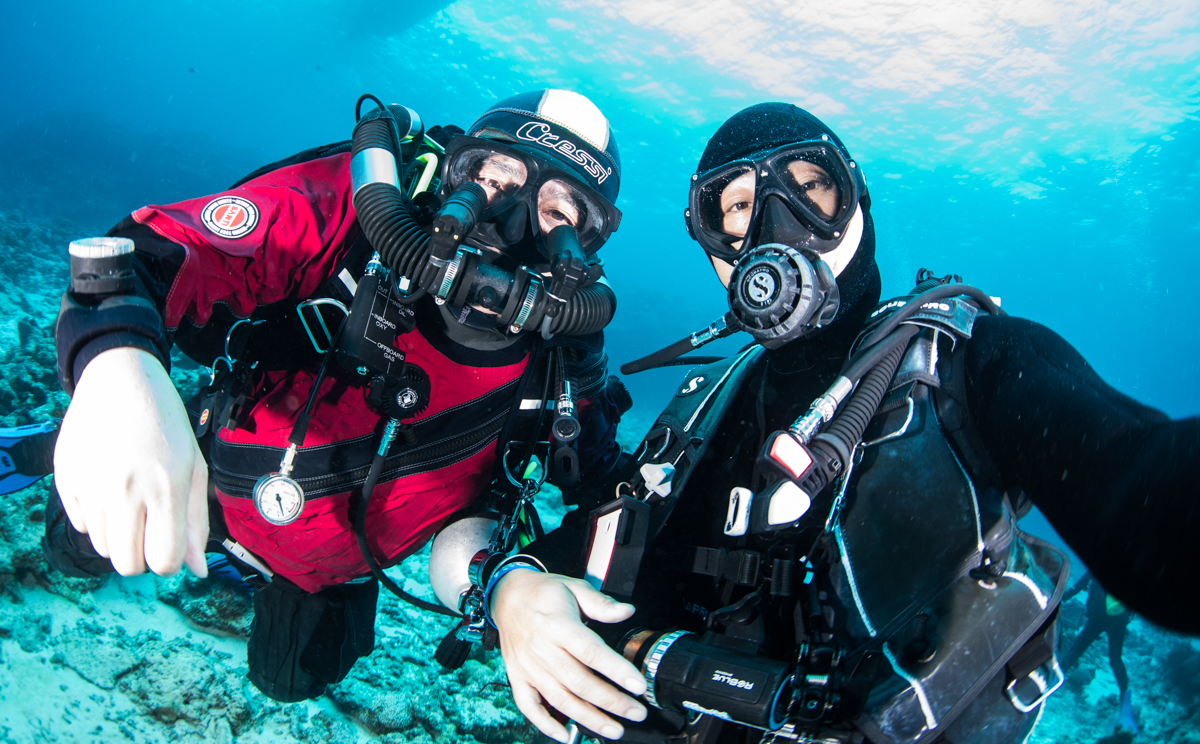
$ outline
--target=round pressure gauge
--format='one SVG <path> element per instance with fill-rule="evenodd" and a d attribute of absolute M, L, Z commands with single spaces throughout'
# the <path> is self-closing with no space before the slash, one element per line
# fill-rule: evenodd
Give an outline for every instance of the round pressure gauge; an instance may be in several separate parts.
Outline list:
<path fill-rule="evenodd" d="M 299 516 L 303 508 L 305 499 L 303 490 L 299 484 L 287 476 L 277 472 L 265 475 L 256 483 L 253 494 L 253 501 L 260 515 L 269 522 L 276 525 L 286 525 L 295 521 Z"/>

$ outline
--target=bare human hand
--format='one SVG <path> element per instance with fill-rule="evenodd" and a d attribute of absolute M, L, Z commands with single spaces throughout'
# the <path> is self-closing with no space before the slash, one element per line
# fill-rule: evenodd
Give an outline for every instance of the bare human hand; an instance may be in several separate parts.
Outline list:
<path fill-rule="evenodd" d="M 605 712 L 634 721 L 645 720 L 646 708 L 612 683 L 634 695 L 642 695 L 647 689 L 640 671 L 583 624 L 581 617 L 610 624 L 630 618 L 635 608 L 616 601 L 592 588 L 587 582 L 555 574 L 546 574 L 532 570 L 517 570 L 502 577 L 491 593 L 491 615 L 500 633 L 500 645 L 515 702 L 523 714 L 546 735 L 565 743 L 568 731 L 548 710 L 547 705 L 583 726 L 612 740 L 623 736 L 623 726 Z"/>
<path fill-rule="evenodd" d="M 66 514 L 77 530 L 88 534 L 97 552 L 110 559 L 116 572 L 130 577 L 148 569 L 159 575 L 174 575 L 184 563 L 198 576 L 206 576 L 205 548 L 208 532 L 207 469 L 183 405 L 165 369 L 153 355 L 136 348 L 117 348 L 100 353 L 85 368 L 63 420 L 54 456 L 55 482 Z"/>

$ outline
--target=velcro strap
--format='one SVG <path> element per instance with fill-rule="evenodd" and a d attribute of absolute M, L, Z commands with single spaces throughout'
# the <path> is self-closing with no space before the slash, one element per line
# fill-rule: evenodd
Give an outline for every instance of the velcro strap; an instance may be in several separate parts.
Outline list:
<path fill-rule="evenodd" d="M 724 549 L 684 546 L 675 546 L 664 551 L 668 558 L 667 562 L 669 566 L 686 572 L 727 579 L 743 586 L 754 586 L 760 581 L 762 554 L 754 551 L 742 550 L 729 551 Z"/>
<path fill-rule="evenodd" d="M 1007 662 L 1007 668 L 1013 680 L 1021 680 L 1040 667 L 1052 658 L 1056 649 L 1057 619 L 1057 610 L 1036 634 L 1027 641 Z"/>

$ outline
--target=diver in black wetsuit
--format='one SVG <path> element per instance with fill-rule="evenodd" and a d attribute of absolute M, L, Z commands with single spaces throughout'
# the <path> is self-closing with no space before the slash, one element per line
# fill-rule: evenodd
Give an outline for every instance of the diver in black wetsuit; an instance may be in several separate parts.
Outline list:
<path fill-rule="evenodd" d="M 1089 572 L 1063 595 L 1064 603 L 1086 589 L 1085 624 L 1060 662 L 1064 673 L 1070 672 L 1093 642 L 1103 634 L 1107 636 L 1109 663 L 1119 689 L 1119 725 L 1137 734 L 1138 729 L 1133 709 L 1128 675 L 1122 656 L 1128 623 L 1132 618 L 1132 612 L 1116 598 L 1108 593 Z"/>
<path fill-rule="evenodd" d="M 569 733 L 546 709 L 553 708 L 607 739 L 697 744 L 712 741 L 1022 742 L 1061 675 L 1053 658 L 1055 613 L 1068 573 L 1053 549 L 1012 529 L 1016 514 L 1031 500 L 1113 594 L 1150 620 L 1184 632 L 1200 632 L 1200 617 L 1174 598 L 1194 590 L 1200 519 L 1200 419 L 1174 421 L 1108 387 L 1069 344 L 1039 324 L 1001 314 L 984 294 L 924 280 L 920 304 L 906 296 L 876 309 L 880 291 L 870 202 L 860 170 L 833 131 L 806 112 L 786 104 L 761 104 L 736 114 L 711 138 L 693 181 L 687 224 L 730 291 L 731 315 L 678 345 L 686 349 L 735 325 L 762 343 L 725 362 L 693 370 L 657 423 L 616 493 L 629 500 L 571 514 L 561 529 L 530 547 L 524 571 L 518 558 L 489 582 L 489 599 L 517 704 L 541 730 L 563 741 Z M 882 328 L 913 310 L 905 350 L 897 363 Z M 782 710 L 733 699 L 774 680 Z M 595 584 L 627 599 L 631 564 L 637 580 L 631 606 L 594 591 Z M 644 553 L 637 555 L 639 515 L 648 515 Z M 883 391 L 866 410 L 855 403 L 873 385 Z M 709 713 L 683 731 L 681 711 Z M 721 716 L 744 721 L 776 733 L 720 723 Z M 891 368 L 863 353 L 885 350 Z M 649 709 L 621 693 L 646 694 Z M 622 520 L 605 519 L 604 508 L 621 510 Z M 623 729 L 609 714 L 635 721 Z M 853 409 L 863 421 L 841 421 Z"/>

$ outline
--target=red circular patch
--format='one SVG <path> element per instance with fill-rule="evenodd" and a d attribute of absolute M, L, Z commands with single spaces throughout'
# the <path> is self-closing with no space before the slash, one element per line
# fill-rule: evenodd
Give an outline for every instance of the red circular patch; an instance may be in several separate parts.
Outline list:
<path fill-rule="evenodd" d="M 237 204 L 226 204 L 218 207 L 213 213 L 212 217 L 215 224 L 219 227 L 226 230 L 236 230 L 244 225 L 248 220 L 249 216 L 247 211 L 241 206 Z"/>
<path fill-rule="evenodd" d="M 235 196 L 223 196 L 210 201 L 203 209 L 201 215 L 202 222 L 210 231 L 224 238 L 233 239 L 239 238 L 250 233 L 258 223 L 259 213 L 257 207 L 247 199 Z"/>

